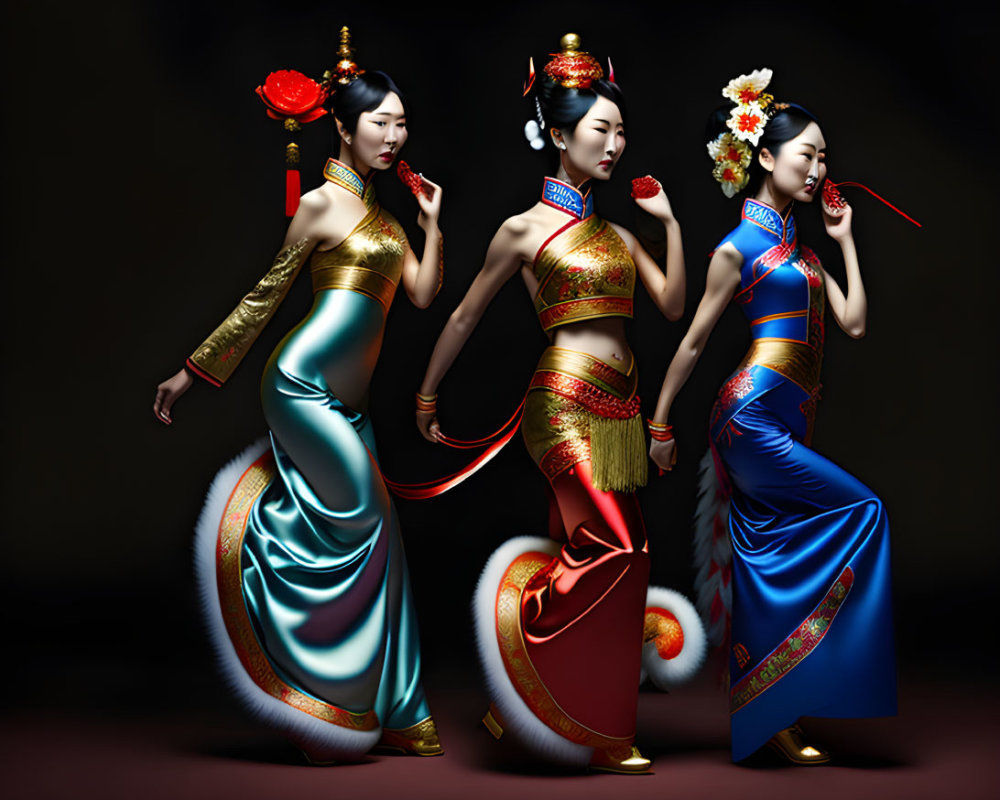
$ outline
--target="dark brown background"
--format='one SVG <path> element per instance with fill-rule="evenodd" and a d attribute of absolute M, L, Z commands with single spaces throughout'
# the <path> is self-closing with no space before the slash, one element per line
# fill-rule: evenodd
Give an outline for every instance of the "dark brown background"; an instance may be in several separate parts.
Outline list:
<path fill-rule="evenodd" d="M 391 314 L 371 407 L 385 472 L 396 480 L 422 480 L 455 469 L 462 459 L 422 442 L 412 423 L 412 397 L 438 332 L 479 267 L 489 238 L 502 219 L 534 202 L 547 162 L 520 135 L 529 111 L 519 93 L 529 54 L 540 64 L 568 29 L 601 59 L 610 54 L 628 101 L 628 148 L 612 180 L 595 191 L 603 216 L 648 231 L 628 197 L 629 178 L 650 172 L 664 182 L 683 229 L 689 279 L 688 311 L 680 324 L 666 323 L 643 293 L 631 331 L 646 413 L 703 288 L 708 251 L 737 222 L 738 202 L 725 200 L 710 176 L 702 126 L 728 78 L 760 66 L 773 67 L 778 98 L 802 102 L 819 116 L 827 139 L 831 177 L 865 182 L 925 223 L 920 231 L 858 190 L 849 193 L 870 307 L 868 336 L 857 343 L 830 326 L 815 447 L 877 490 L 890 510 L 901 668 L 958 683 L 993 669 L 981 649 L 995 611 L 997 453 L 996 202 L 995 24 L 962 3 L 707 4 L 700 9 L 585 2 L 496 4 L 483 21 L 373 4 L 239 2 L 164 1 L 56 10 L 22 2 L 5 11 L 6 300 L 4 314 L 4 552 L 0 569 L 11 685 L 32 688 L 4 696 L 10 708 L 88 707 L 140 713 L 182 702 L 222 703 L 199 628 L 190 573 L 191 529 L 215 469 L 265 431 L 256 394 L 261 368 L 274 344 L 309 308 L 309 282 L 302 280 L 229 385 L 220 391 L 199 384 L 180 401 L 168 430 L 149 412 L 155 388 L 265 271 L 283 236 L 283 133 L 251 90 L 272 70 L 291 67 L 315 76 L 332 63 L 337 28 L 350 23 L 362 65 L 391 73 L 407 97 L 411 135 L 403 157 L 445 188 L 446 285 L 431 309 L 419 313 L 401 296 Z M 518 440 L 481 474 L 442 499 L 399 504 L 430 674 L 458 670 L 475 683 L 468 602 L 488 553 L 509 536 L 544 532 L 543 481 Z M 690 523 L 710 401 L 746 346 L 745 323 L 730 310 L 672 413 L 682 458 L 677 471 L 642 490 L 656 582 L 691 591 Z M 450 434 L 470 437 L 496 428 L 516 406 L 545 341 L 520 284 L 504 288 L 441 388 L 441 419 Z M 415 204 L 392 174 L 378 179 L 379 196 L 421 247 Z M 813 207 L 798 209 L 802 237 L 840 278 L 844 268 Z M 325 119 L 302 133 L 304 189 L 317 184 L 330 133 Z"/>

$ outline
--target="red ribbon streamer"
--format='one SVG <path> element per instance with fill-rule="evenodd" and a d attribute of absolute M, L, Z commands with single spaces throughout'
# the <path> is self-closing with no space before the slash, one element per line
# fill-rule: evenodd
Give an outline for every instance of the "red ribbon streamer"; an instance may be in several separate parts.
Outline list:
<path fill-rule="evenodd" d="M 431 498 L 442 494 L 460 484 L 492 460 L 514 436 L 519 428 L 522 404 L 515 416 L 516 424 L 492 444 L 481 454 L 467 466 L 457 472 L 438 480 L 412 484 L 398 483 L 384 478 L 386 485 L 392 493 L 404 499 L 414 499 L 418 500 Z"/>
<path fill-rule="evenodd" d="M 860 183 L 851 181 L 839 182 L 839 183 L 826 180 L 836 187 L 849 186 L 863 189 L 893 210 L 918 227 L 923 227 L 920 223 L 870 189 L 866 186 Z"/>
<path fill-rule="evenodd" d="M 519 421 L 524 407 L 525 400 L 522 400 L 520 404 L 508 421 L 495 432 L 479 439 L 475 440 L 465 440 L 457 439 L 440 434 L 439 440 L 446 445 L 455 449 L 472 449 L 490 444 L 502 437 L 504 431 L 511 425 Z"/>
<path fill-rule="evenodd" d="M 512 417 L 496 432 L 476 440 L 464 440 L 441 436 L 438 441 L 455 449 L 471 449 L 488 445 L 486 450 L 465 467 L 458 471 L 441 479 L 415 483 L 398 483 L 383 476 L 386 485 L 393 494 L 404 499 L 428 499 L 442 494 L 463 482 L 474 474 L 491 460 L 506 446 L 516 433 L 519 427 L 524 405 L 523 399 Z"/>

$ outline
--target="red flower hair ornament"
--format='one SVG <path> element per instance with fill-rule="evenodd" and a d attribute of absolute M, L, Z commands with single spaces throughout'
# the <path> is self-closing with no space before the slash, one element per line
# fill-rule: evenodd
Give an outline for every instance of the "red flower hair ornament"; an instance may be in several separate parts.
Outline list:
<path fill-rule="evenodd" d="M 295 70 L 279 70 L 268 75 L 263 85 L 256 88 L 256 92 L 267 107 L 267 113 L 272 119 L 281 120 L 291 119 L 300 124 L 310 123 L 329 112 L 322 105 L 328 98 L 327 91 L 316 81 Z"/>

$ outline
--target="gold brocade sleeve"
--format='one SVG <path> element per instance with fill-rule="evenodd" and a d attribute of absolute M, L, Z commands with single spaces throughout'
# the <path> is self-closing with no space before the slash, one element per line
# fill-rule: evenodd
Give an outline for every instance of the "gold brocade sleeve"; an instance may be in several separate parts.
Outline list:
<path fill-rule="evenodd" d="M 267 273 L 228 316 L 187 359 L 187 366 L 201 377 L 218 386 L 229 378 L 286 296 L 303 263 L 303 255 L 308 247 L 308 239 L 304 238 L 280 251 Z"/>

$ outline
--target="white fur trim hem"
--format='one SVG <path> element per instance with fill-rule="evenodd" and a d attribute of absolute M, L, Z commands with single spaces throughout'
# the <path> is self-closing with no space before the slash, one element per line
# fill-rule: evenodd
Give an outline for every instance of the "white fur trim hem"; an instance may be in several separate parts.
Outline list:
<path fill-rule="evenodd" d="M 707 648 L 707 637 L 700 616 L 692 603 L 681 593 L 664 587 L 650 586 L 647 592 L 646 607 L 659 607 L 671 612 L 680 623 L 684 639 L 681 651 L 674 658 L 664 659 L 660 657 L 653 642 L 643 644 L 641 682 L 648 677 L 657 688 L 666 691 L 686 682 L 696 675 L 705 661 Z"/>
<path fill-rule="evenodd" d="M 370 731 L 355 731 L 326 722 L 289 706 L 260 688 L 246 672 L 228 635 L 219 602 L 216 571 L 216 549 L 220 522 L 231 493 L 244 472 L 272 446 L 269 438 L 261 438 L 223 467 L 217 474 L 210 487 L 195 529 L 194 554 L 195 578 L 208 635 L 224 680 L 239 700 L 251 714 L 282 732 L 316 761 L 357 759 L 376 744 L 381 734 L 380 727 Z"/>
<path fill-rule="evenodd" d="M 510 680 L 503 662 L 497 638 L 495 613 L 497 593 L 502 577 L 513 560 L 526 552 L 538 551 L 553 555 L 558 552 L 559 544 L 548 538 L 523 536 L 509 540 L 494 552 L 488 561 L 478 582 L 473 601 L 473 612 L 478 653 L 486 679 L 488 694 L 503 718 L 505 730 L 533 752 L 551 762 L 575 766 L 586 766 L 591 758 L 594 748 L 573 742 L 558 734 L 538 719 L 525 703 Z"/>

